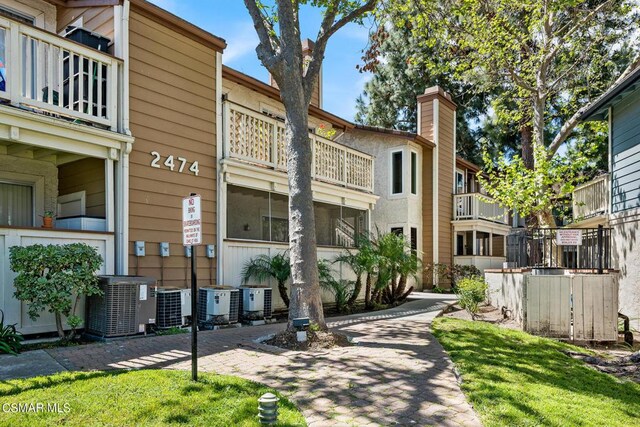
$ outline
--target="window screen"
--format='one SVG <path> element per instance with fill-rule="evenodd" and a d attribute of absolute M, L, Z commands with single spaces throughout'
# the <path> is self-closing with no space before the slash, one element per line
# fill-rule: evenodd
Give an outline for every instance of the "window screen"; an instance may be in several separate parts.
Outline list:
<path fill-rule="evenodd" d="M 392 194 L 401 194 L 403 191 L 402 172 L 402 151 L 392 153 Z"/>
<path fill-rule="evenodd" d="M 19 227 L 32 227 L 34 214 L 33 207 L 33 187 L 29 185 L 24 185 L 0 182 L 0 225 Z"/>
<path fill-rule="evenodd" d="M 417 153 L 413 152 L 411 152 L 411 193 L 413 194 L 417 194 Z"/>

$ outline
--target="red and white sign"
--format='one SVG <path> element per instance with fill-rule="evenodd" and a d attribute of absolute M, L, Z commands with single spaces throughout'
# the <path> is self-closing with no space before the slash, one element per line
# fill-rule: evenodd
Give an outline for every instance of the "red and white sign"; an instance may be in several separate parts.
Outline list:
<path fill-rule="evenodd" d="M 565 246 L 575 246 L 582 245 L 582 230 L 576 229 L 560 229 L 556 231 L 556 241 L 558 245 Z"/>
<path fill-rule="evenodd" d="M 198 245 L 202 243 L 202 229 L 201 206 L 201 196 L 197 195 L 193 196 L 190 196 L 183 199 L 183 246 L 189 246 Z"/>

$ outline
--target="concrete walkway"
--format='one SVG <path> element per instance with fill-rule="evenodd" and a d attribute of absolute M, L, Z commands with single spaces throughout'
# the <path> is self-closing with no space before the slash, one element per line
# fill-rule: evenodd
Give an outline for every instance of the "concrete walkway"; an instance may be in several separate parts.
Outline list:
<path fill-rule="evenodd" d="M 448 304 L 450 296 L 433 294 L 415 294 L 416 299 L 396 308 L 379 312 L 330 319 L 329 327 L 356 338 L 358 345 L 312 353 L 288 351 L 253 342 L 257 338 L 282 330 L 282 324 L 204 332 L 199 334 L 199 369 L 205 371 L 235 375 L 266 384 L 282 392 L 299 405 L 310 426 L 357 425 L 406 425 L 475 426 L 481 424 L 460 390 L 452 370 L 452 364 L 442 348 L 429 332 L 430 321 Z M 97 370 L 146 367 L 190 370 L 190 335 L 176 335 L 124 340 L 85 346 L 46 350 L 52 359 L 69 370 Z"/>

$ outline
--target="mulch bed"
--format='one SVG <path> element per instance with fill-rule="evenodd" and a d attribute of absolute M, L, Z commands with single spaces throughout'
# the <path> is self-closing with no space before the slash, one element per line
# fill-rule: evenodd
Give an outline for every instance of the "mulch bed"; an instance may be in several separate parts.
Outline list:
<path fill-rule="evenodd" d="M 567 351 L 566 354 L 573 358 L 582 360 L 591 367 L 601 372 L 613 375 L 619 378 L 630 380 L 640 383 L 640 351 L 624 356 L 611 359 L 587 355 L 576 352 Z M 604 355 L 608 355 L 606 351 Z"/>
<path fill-rule="evenodd" d="M 349 340 L 347 336 L 339 333 L 320 331 L 309 331 L 307 334 L 307 341 L 303 342 L 297 342 L 296 332 L 286 330 L 263 342 L 266 344 L 290 350 L 301 351 L 315 351 L 339 347 L 345 347 L 354 345 Z"/>

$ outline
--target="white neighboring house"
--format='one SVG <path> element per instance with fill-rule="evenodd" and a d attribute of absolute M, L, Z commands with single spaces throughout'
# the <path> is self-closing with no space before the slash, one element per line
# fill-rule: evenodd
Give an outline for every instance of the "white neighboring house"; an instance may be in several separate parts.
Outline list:
<path fill-rule="evenodd" d="M 58 2 L 35 0 L 3 0 L 0 4 L 0 57 L 2 76 L 0 90 L 0 308 L 5 312 L 5 323 L 16 323 L 19 330 L 26 334 L 55 331 L 54 316 L 44 312 L 36 322 L 28 318 L 26 305 L 14 299 L 13 274 L 9 267 L 9 248 L 13 246 L 83 242 L 96 247 L 104 260 L 100 274 L 124 273 L 125 255 L 117 256 L 116 247 L 126 247 L 127 233 L 128 155 L 132 147 L 133 139 L 124 127 L 128 115 L 118 96 L 123 87 L 121 51 L 123 38 L 117 29 L 110 35 L 113 39 L 106 49 L 100 50 L 70 40 L 58 35 L 59 27 L 66 28 L 58 19 Z M 52 211 L 57 215 L 55 229 L 43 229 L 41 218 L 45 211 Z M 116 18 L 122 11 L 121 5 L 110 8 Z"/>

